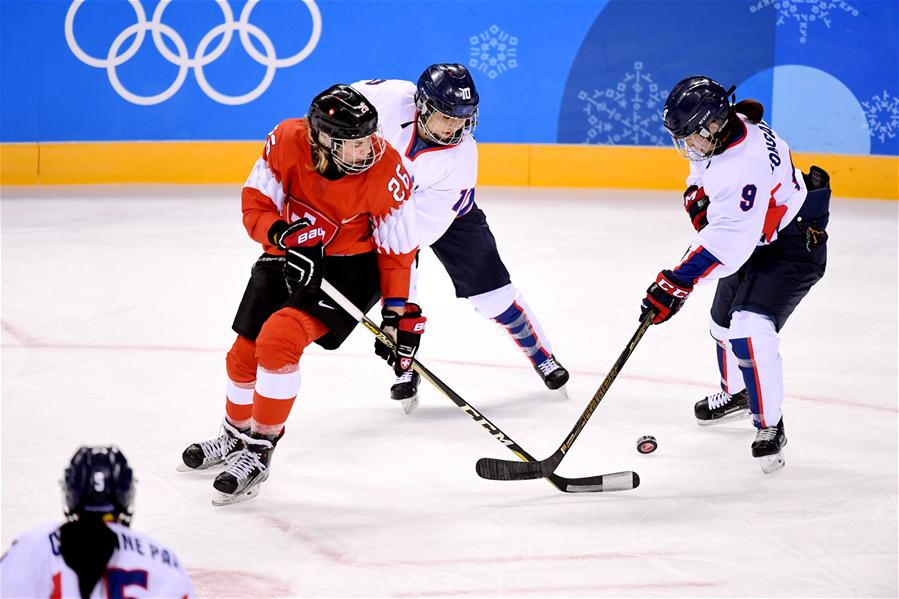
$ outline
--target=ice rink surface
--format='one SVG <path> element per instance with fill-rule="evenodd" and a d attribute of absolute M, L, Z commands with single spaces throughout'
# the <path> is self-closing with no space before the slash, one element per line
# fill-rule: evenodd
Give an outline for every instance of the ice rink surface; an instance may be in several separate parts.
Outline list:
<path fill-rule="evenodd" d="M 191 572 L 200 597 L 367 596 L 377 597 L 798 596 L 897 596 L 897 202 L 835 199 L 832 205 L 828 271 L 782 330 L 785 382 L 786 469 L 764 476 L 748 450 L 755 432 L 748 420 L 700 429 L 693 420 L 692 403 L 718 389 L 714 347 L 706 328 L 713 287 L 699 288 L 673 321 L 650 329 L 558 471 L 569 477 L 635 469 L 643 480 L 638 490 L 613 494 L 565 495 L 543 481 L 495 482 L 478 479 L 473 467 L 479 456 L 515 457 L 439 392 L 423 383 L 420 408 L 409 417 L 387 396 L 392 374 L 372 352 L 373 337 L 361 328 L 335 353 L 311 347 L 302 360 L 303 388 L 274 457 L 271 477 L 255 500 L 223 509 L 210 506 L 212 476 L 174 471 L 186 444 L 216 435 L 224 404 L 224 355 L 233 340 L 230 324 L 258 250 L 241 226 L 238 186 L 192 187 L 3 188 L 2 197 L 2 547 L 31 525 L 62 518 L 57 479 L 79 444 L 120 444 L 139 478 L 133 525 L 172 547 Z M 477 192 L 513 278 L 540 318 L 558 357 L 572 372 L 568 401 L 548 392 L 506 334 L 454 297 L 448 277 L 430 250 L 422 252 L 421 302 L 430 321 L 420 357 L 430 369 L 531 453 L 543 458 L 556 450 L 636 328 L 639 302 L 658 270 L 677 264 L 693 233 L 677 193 L 486 188 Z M 652 433 L 661 447 L 648 457 L 635 452 L 636 439 Z"/>

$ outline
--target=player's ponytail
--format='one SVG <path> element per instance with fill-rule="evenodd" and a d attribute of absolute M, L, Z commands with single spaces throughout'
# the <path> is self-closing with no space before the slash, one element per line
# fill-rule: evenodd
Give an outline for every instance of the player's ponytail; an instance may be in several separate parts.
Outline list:
<path fill-rule="evenodd" d="M 320 174 L 324 173 L 328 166 L 328 151 L 323 148 L 313 137 L 312 130 L 308 117 L 305 117 L 306 123 L 307 138 L 310 144 L 312 151 L 312 156 L 314 169 Z"/>
<path fill-rule="evenodd" d="M 756 100 L 750 99 L 745 99 L 738 102 L 734 105 L 734 111 L 746 117 L 751 122 L 755 124 L 760 123 L 764 115 L 764 106 Z"/>
<path fill-rule="evenodd" d="M 60 529 L 60 552 L 67 566 L 75 572 L 78 578 L 80 592 L 82 599 L 89 599 L 94 588 L 106 571 L 107 565 L 117 545 L 117 536 L 106 524 L 101 517 L 83 516 L 77 520 L 65 523 Z"/>

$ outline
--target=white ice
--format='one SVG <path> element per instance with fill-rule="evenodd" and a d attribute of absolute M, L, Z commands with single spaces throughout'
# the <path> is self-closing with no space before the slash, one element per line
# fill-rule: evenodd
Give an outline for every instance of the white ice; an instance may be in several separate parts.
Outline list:
<path fill-rule="evenodd" d="M 361 328 L 335 353 L 311 347 L 302 360 L 303 387 L 273 461 L 273 473 L 256 500 L 224 509 L 210 506 L 211 477 L 174 471 L 186 444 L 216 435 L 224 404 L 224 355 L 233 340 L 230 323 L 259 248 L 241 228 L 238 186 L 190 187 L 3 188 L 2 220 L 2 547 L 27 527 L 62 518 L 57 482 L 71 454 L 81 444 L 120 444 L 139 477 L 134 526 L 170 545 L 188 566 L 200 596 L 246 597 L 329 596 L 456 597 L 483 596 L 897 596 L 897 203 L 837 198 L 833 201 L 827 274 L 799 307 L 782 333 L 785 379 L 786 469 L 764 476 L 748 450 L 755 433 L 748 420 L 700 429 L 693 420 L 692 403 L 718 389 L 714 347 L 706 328 L 713 287 L 699 288 L 672 322 L 650 329 L 558 471 L 568 477 L 635 469 L 643 479 L 638 490 L 611 494 L 565 495 L 543 481 L 495 482 L 478 479 L 473 467 L 479 456 L 515 457 L 440 393 L 423 383 L 421 406 L 409 417 L 387 396 L 392 374 L 372 353 L 373 337 Z M 573 372 L 568 402 L 546 391 L 513 342 L 454 295 L 448 277 L 429 249 L 422 254 L 421 301 L 430 320 L 421 361 L 537 458 L 548 456 L 561 443 L 637 326 L 638 304 L 658 270 L 676 264 L 693 233 L 676 192 L 579 191 L 486 188 L 477 193 L 514 280 L 539 316 L 559 359 Z M 646 457 L 635 452 L 636 439 L 647 433 L 659 439 L 659 451 Z"/>

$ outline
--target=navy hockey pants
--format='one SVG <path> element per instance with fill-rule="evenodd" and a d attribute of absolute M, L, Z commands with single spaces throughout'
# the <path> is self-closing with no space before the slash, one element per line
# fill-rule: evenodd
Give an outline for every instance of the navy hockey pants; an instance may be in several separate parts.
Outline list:
<path fill-rule="evenodd" d="M 776 240 L 768 245 L 759 247 L 738 272 L 719 280 L 712 306 L 711 315 L 714 323 L 729 329 L 732 313 L 739 311 L 746 311 L 762 314 L 771 319 L 778 333 L 796 307 L 824 274 L 827 260 L 827 234 L 825 230 L 829 216 L 830 189 L 817 189 L 809 192 L 803 206 L 794 220 L 780 231 Z"/>
<path fill-rule="evenodd" d="M 489 228 L 484 212 L 476 204 L 468 213 L 455 219 L 452 224 L 442 236 L 430 246 L 448 273 L 453 283 L 457 298 L 467 298 L 494 290 L 510 284 L 510 275 L 500 258 L 495 239 Z"/>

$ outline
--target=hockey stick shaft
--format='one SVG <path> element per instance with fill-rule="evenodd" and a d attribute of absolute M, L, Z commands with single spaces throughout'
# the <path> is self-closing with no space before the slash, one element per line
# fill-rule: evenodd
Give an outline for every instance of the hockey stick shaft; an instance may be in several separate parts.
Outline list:
<path fill-rule="evenodd" d="M 555 453 L 544 460 L 523 463 L 491 458 L 480 458 L 475 469 L 481 477 L 494 480 L 519 480 L 530 479 L 551 475 L 559 465 L 591 417 L 650 325 L 655 314 L 655 310 L 650 310 L 644 316 L 638 328 L 567 436 Z"/>
<path fill-rule="evenodd" d="M 412 366 L 416 372 L 445 395 L 458 407 L 486 430 L 499 442 L 526 462 L 532 462 L 536 459 L 520 446 L 487 418 L 481 414 L 447 385 L 416 359 Z M 639 476 L 634 472 L 627 471 L 623 472 L 573 479 L 569 479 L 554 475 L 547 477 L 550 483 L 563 492 L 594 492 L 632 489 L 639 485 Z M 383 344 L 392 350 L 397 350 L 395 341 L 366 316 L 362 311 L 326 280 L 322 280 L 321 289 L 344 310 L 355 319 L 360 322 Z"/>

